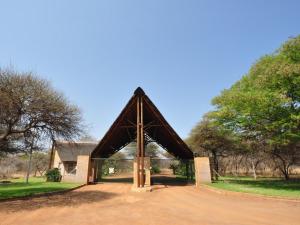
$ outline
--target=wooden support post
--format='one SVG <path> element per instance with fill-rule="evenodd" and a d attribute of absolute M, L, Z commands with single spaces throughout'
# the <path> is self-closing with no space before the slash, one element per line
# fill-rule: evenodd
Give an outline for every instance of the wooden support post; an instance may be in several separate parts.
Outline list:
<path fill-rule="evenodd" d="M 96 178 L 97 182 L 100 182 L 102 178 L 102 167 L 104 163 L 104 159 L 99 159 L 101 160 L 97 160 L 96 171 Z"/>
<path fill-rule="evenodd" d="M 136 108 L 136 135 L 137 144 L 136 155 L 136 159 L 134 163 L 134 187 L 137 188 L 143 188 L 145 185 L 145 156 L 145 142 L 144 137 L 145 139 L 144 130 L 144 120 L 143 99 L 143 95 L 139 94 L 137 97 Z"/>
<path fill-rule="evenodd" d="M 194 163 L 193 163 L 190 161 L 189 160 L 190 166 L 190 171 L 191 181 L 193 181 L 194 177 Z"/>
<path fill-rule="evenodd" d="M 144 187 L 145 182 L 144 165 L 144 158 L 145 154 L 144 153 L 145 149 L 144 144 L 144 132 L 143 113 L 143 99 L 140 95 L 137 100 L 137 150 L 136 154 L 137 170 L 137 177 L 136 175 L 137 181 L 137 187 Z"/>
<path fill-rule="evenodd" d="M 145 181 L 144 158 L 144 148 L 145 150 L 144 141 L 144 130 L 143 113 L 143 99 L 141 96 L 140 103 L 140 139 L 141 137 L 140 146 L 141 153 L 140 162 L 141 167 L 140 176 L 140 186 L 143 187 L 144 187 Z"/>
<path fill-rule="evenodd" d="M 186 175 L 188 181 L 189 179 L 189 163 L 186 159 L 185 165 L 186 163 Z"/>
<path fill-rule="evenodd" d="M 137 168 L 137 172 L 136 170 L 137 174 L 136 176 L 137 180 L 137 187 L 140 187 L 140 140 L 141 142 L 140 137 L 140 98 L 138 98 L 137 101 L 137 125 L 136 123 L 137 129 L 137 149 L 136 156 Z"/>

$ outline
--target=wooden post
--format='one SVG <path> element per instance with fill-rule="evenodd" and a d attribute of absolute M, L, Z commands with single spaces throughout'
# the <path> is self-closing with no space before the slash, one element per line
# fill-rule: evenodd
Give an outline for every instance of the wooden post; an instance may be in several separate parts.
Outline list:
<path fill-rule="evenodd" d="M 105 159 L 99 159 L 98 161 L 97 159 L 96 172 L 96 178 L 97 182 L 100 182 L 102 178 L 102 170 L 103 160 Z"/>
<path fill-rule="evenodd" d="M 189 163 L 187 159 L 185 163 L 186 165 L 186 177 L 188 181 L 190 177 L 189 176 Z"/>
<path fill-rule="evenodd" d="M 140 99 L 138 96 L 137 103 L 137 150 L 136 154 L 137 170 L 137 187 L 140 187 L 140 140 L 141 142 L 140 137 Z"/>
<path fill-rule="evenodd" d="M 194 166 L 193 168 L 194 164 L 195 163 L 193 163 L 190 161 L 189 160 L 190 166 L 190 173 L 191 179 L 193 182 L 194 176 Z"/>
<path fill-rule="evenodd" d="M 140 135 L 141 140 L 140 143 L 140 151 L 141 155 L 140 160 L 141 160 L 140 165 L 141 165 L 140 176 L 141 176 L 140 178 L 141 184 L 140 182 L 141 187 L 144 187 L 145 182 L 144 165 L 144 131 L 143 114 L 143 99 L 141 96 L 140 103 Z"/>
<path fill-rule="evenodd" d="M 137 105 L 137 150 L 136 154 L 137 170 L 137 187 L 144 187 L 145 182 L 144 171 L 144 133 L 143 114 L 143 100 L 141 96 L 138 96 Z"/>

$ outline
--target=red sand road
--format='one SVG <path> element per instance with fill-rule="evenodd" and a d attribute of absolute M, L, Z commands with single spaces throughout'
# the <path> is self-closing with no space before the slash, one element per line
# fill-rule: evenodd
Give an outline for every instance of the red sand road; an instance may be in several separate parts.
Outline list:
<path fill-rule="evenodd" d="M 205 188 L 197 188 L 191 185 L 185 186 L 181 184 L 177 186 L 173 184 L 169 186 L 159 185 L 155 185 L 152 193 L 134 193 L 130 191 L 131 187 L 130 183 L 121 183 L 111 182 L 100 184 L 87 186 L 64 194 L 47 197 L 42 197 L 25 200 L 20 200 L 0 203 L 0 225 L 8 225 L 12 224 L 21 225 L 56 225 L 60 224 L 64 225 L 123 224 L 133 225 L 131 224 L 176 225 L 192 224 L 211 225 L 272 225 L 293 225 L 300 224 L 300 202 L 294 201 L 279 200 L 232 194 L 226 194 L 217 193 Z"/>

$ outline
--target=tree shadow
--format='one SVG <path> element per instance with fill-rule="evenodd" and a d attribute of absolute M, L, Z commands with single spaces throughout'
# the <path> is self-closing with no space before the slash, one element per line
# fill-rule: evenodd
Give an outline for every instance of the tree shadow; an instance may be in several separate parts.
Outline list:
<path fill-rule="evenodd" d="M 47 196 L 32 197 L 28 197 L 28 199 L 13 200 L 9 200 L 4 202 L 1 202 L 0 207 L 0 211 L 9 212 L 24 211 L 24 210 L 28 211 L 33 210 L 44 207 L 76 207 L 83 204 L 103 201 L 112 198 L 118 195 L 110 192 L 94 191 L 96 190 L 91 191 L 87 190 L 88 191 L 73 191 L 65 193 L 55 194 Z"/>
<path fill-rule="evenodd" d="M 186 178 L 182 177 L 177 177 L 168 175 L 158 174 L 156 175 L 151 175 L 151 184 L 154 185 L 176 186 L 184 186 L 193 184 L 193 182 L 187 180 Z M 133 178 L 131 177 L 104 177 L 97 183 L 107 183 L 105 182 L 114 183 L 124 183 L 133 184 Z"/>
<path fill-rule="evenodd" d="M 182 177 L 175 177 L 164 175 L 156 175 L 151 177 L 151 181 L 153 185 L 158 185 L 175 186 L 185 186 L 193 184 L 193 182 L 187 180 L 186 178 Z"/>
<path fill-rule="evenodd" d="M 131 177 L 104 177 L 106 178 L 102 178 L 98 183 L 107 183 L 105 182 L 114 183 L 133 183 L 133 178 Z"/>

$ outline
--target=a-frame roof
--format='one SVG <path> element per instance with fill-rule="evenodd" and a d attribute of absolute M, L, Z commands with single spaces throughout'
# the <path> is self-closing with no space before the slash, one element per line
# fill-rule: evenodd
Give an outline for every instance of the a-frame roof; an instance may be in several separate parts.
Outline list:
<path fill-rule="evenodd" d="M 130 143 L 136 140 L 137 98 L 142 96 L 143 99 L 144 129 L 146 141 L 151 139 L 157 143 L 172 155 L 178 158 L 185 159 L 189 159 L 193 158 L 193 153 L 164 118 L 162 115 L 153 103 L 140 87 L 135 90 L 134 94 L 125 107 L 94 150 L 92 154 L 92 158 L 102 158 L 109 157 Z"/>

